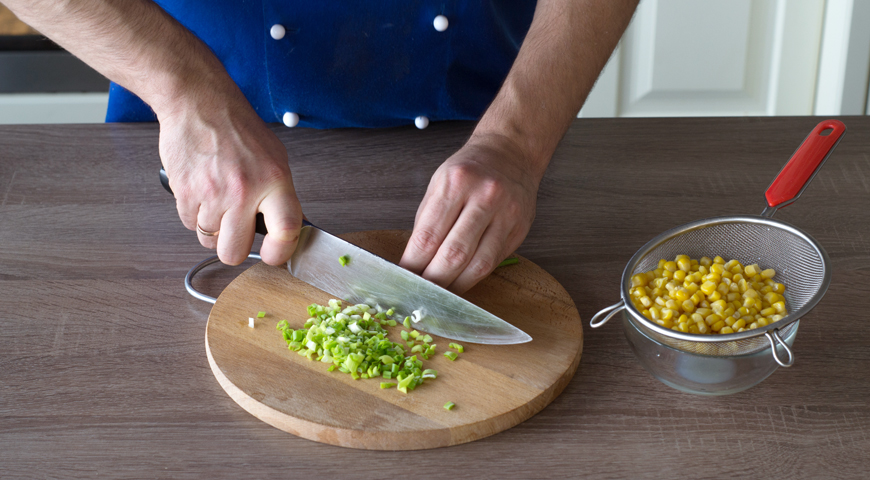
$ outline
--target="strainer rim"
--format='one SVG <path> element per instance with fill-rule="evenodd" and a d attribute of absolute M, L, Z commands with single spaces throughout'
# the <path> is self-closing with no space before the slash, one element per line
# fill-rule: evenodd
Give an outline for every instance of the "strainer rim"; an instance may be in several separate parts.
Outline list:
<path fill-rule="evenodd" d="M 784 327 L 800 319 L 812 310 L 825 294 L 831 282 L 830 258 L 826 252 L 814 238 L 802 230 L 784 221 L 758 215 L 733 215 L 705 218 L 674 227 L 663 232 L 646 243 L 631 257 L 623 272 L 621 284 L 621 297 L 626 310 L 646 327 L 666 337 L 687 341 L 709 343 L 728 342 L 753 338 Z M 631 277 L 638 264 L 655 248 L 674 237 L 690 231 L 728 223 L 748 223 L 765 225 L 787 231 L 802 239 L 814 249 L 821 259 L 824 269 L 822 281 L 814 295 L 799 309 L 790 313 L 785 317 L 769 325 L 764 329 L 760 328 L 727 334 L 707 335 L 687 333 L 672 330 L 659 325 L 643 316 L 635 307 L 630 297 Z"/>

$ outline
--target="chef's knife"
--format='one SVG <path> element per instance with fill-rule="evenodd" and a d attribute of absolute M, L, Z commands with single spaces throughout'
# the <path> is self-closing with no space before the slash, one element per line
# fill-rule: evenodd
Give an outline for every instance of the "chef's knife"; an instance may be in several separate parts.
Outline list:
<path fill-rule="evenodd" d="M 352 303 L 393 308 L 399 318 L 412 317 L 415 328 L 436 335 L 463 342 L 487 344 L 517 344 L 533 340 L 528 334 L 481 308 L 443 288 L 370 252 L 328 233 L 304 219 L 296 250 L 287 264 L 289 272 L 295 277 L 336 297 Z M 267 234 L 262 214 L 257 215 L 257 233 Z M 171 193 L 165 170 L 160 170 L 161 183 Z M 344 265 L 338 259 L 344 255 L 350 260 Z"/>
<path fill-rule="evenodd" d="M 436 335 L 465 342 L 488 344 L 512 344 L 523 343 L 533 340 L 528 334 L 474 304 L 431 282 L 374 254 L 324 231 L 305 221 L 301 230 L 298 245 L 288 264 L 288 269 L 294 277 L 348 302 L 373 306 L 380 304 L 384 309 L 393 308 L 401 319 L 409 315 L 415 320 L 414 328 Z M 342 255 L 349 258 L 345 266 L 339 260 Z"/>

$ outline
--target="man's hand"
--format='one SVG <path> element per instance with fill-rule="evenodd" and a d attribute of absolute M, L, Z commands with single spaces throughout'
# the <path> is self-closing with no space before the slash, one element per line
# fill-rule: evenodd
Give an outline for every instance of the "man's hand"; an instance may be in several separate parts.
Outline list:
<path fill-rule="evenodd" d="M 214 236 L 198 235 L 205 247 L 216 248 L 223 263 L 238 264 L 246 258 L 253 243 L 256 213 L 262 211 L 269 233 L 264 239 L 260 254 L 266 263 L 279 264 L 287 261 L 295 248 L 302 217 L 287 161 L 286 149 L 255 112 L 212 51 L 152 0 L 3 0 L 21 19 L 48 36 L 107 77 L 136 94 L 152 107 L 160 123 L 160 156 L 177 200 L 179 216 L 187 229 L 219 232 Z"/>
<path fill-rule="evenodd" d="M 220 232 L 212 237 L 198 233 L 200 244 L 216 250 L 222 263 L 237 265 L 246 259 L 253 244 L 256 212 L 262 212 L 269 232 L 264 238 L 260 253 L 264 262 L 274 265 L 286 262 L 294 251 L 301 225 L 302 213 L 293 185 L 284 145 L 245 102 L 181 109 L 161 119 L 159 151 L 176 199 L 179 216 L 187 229 L 196 230 L 197 225 L 206 232 Z"/>
<path fill-rule="evenodd" d="M 432 178 L 425 196 L 417 212 L 414 229 L 400 263 L 401 266 L 457 293 L 463 293 L 494 270 L 497 265 L 520 245 L 528 232 L 535 215 L 536 195 L 542 171 L 534 171 L 517 146 L 504 137 L 492 136 L 484 138 L 473 138 L 461 149 L 441 165 Z"/>
<path fill-rule="evenodd" d="M 500 91 L 479 122 L 469 143 L 444 163 L 434 175 L 416 217 L 415 227 L 400 265 L 458 293 L 464 292 L 492 271 L 503 258 L 519 246 L 528 232 L 534 216 L 537 188 L 556 146 L 575 117 L 632 16 L 639 0 L 538 0 L 532 23 L 517 57 Z"/>

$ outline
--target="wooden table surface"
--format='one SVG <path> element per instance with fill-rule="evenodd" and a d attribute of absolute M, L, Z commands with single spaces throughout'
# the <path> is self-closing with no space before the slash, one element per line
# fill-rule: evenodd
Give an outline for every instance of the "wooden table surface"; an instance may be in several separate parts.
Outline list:
<path fill-rule="evenodd" d="M 563 140 L 540 187 L 537 218 L 520 252 L 558 279 L 575 301 L 584 322 L 585 344 L 579 370 L 562 395 L 535 417 L 500 434 L 456 447 L 414 452 L 370 452 L 323 445 L 286 434 L 248 415 L 225 394 L 209 370 L 202 338 L 210 306 L 187 295 L 182 284 L 185 271 L 209 254 L 178 221 L 173 200 L 158 183 L 157 125 L 0 126 L 0 477 L 71 478 L 75 477 L 260 478 L 371 478 L 387 476 L 431 478 L 724 478 L 857 478 L 868 474 L 870 460 L 870 117 L 841 118 L 849 129 L 835 153 L 797 203 L 777 213 L 776 218 L 802 227 L 825 247 L 832 260 L 833 280 L 826 297 L 802 323 L 795 345 L 796 363 L 741 394 L 711 398 L 681 393 L 655 380 L 634 358 L 617 321 L 593 332 L 587 322 L 596 311 L 618 300 L 621 269 L 640 246 L 665 229 L 700 217 L 761 212 L 765 187 L 820 118 L 578 119 Z M 300 202 L 311 221 L 334 233 L 376 229 L 409 229 L 433 170 L 470 134 L 470 123 L 450 123 L 415 129 L 317 131 L 274 127 L 288 148 Z M 240 271 L 241 267 L 205 271 L 197 286 L 214 296 Z"/>

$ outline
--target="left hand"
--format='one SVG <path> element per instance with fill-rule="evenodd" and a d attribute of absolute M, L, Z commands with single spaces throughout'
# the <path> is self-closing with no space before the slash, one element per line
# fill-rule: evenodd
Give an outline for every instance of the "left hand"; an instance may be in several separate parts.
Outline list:
<path fill-rule="evenodd" d="M 416 215 L 414 228 L 400 263 L 405 268 L 458 294 L 465 292 L 493 271 L 501 261 L 521 244 L 528 232 L 534 219 L 537 191 L 543 172 L 532 164 L 515 144 L 505 137 L 492 135 L 482 138 L 473 137 L 467 144 L 443 163 L 434 174 Z"/>

